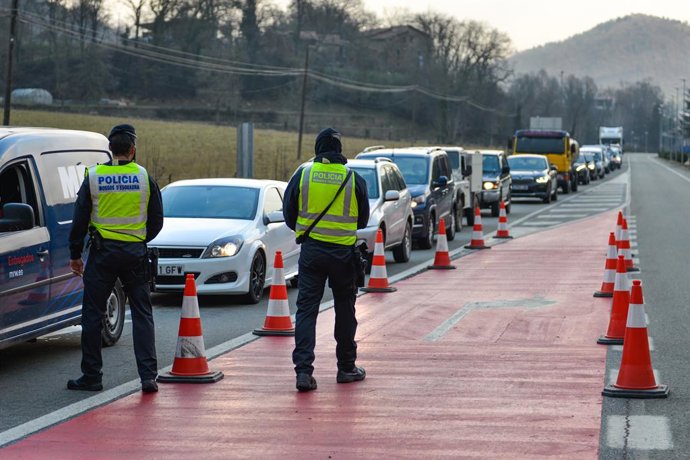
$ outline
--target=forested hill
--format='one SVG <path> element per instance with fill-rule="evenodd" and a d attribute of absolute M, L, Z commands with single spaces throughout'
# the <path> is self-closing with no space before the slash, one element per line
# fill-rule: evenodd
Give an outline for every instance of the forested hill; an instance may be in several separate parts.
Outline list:
<path fill-rule="evenodd" d="M 684 22 L 645 15 L 635 14 L 603 23 L 585 32 L 559 42 L 551 43 L 515 54 L 510 59 L 517 73 L 531 73 L 543 69 L 553 76 L 559 76 L 562 70 L 565 75 L 588 76 L 592 77 L 600 88 L 618 88 L 621 82 L 627 83 L 648 79 L 662 88 L 667 97 L 675 96 L 675 88 L 682 86 L 681 78 L 690 78 L 690 25 Z M 690 86 L 690 80 L 685 83 Z"/>

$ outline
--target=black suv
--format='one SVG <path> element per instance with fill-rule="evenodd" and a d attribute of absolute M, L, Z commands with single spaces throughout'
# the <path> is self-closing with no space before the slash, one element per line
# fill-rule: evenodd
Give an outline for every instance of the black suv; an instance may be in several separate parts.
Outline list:
<path fill-rule="evenodd" d="M 380 146 L 367 148 L 355 157 L 359 159 L 372 159 L 381 157 L 390 159 L 397 165 L 404 177 L 412 196 L 412 206 L 414 215 L 413 238 L 420 248 L 427 249 L 432 248 L 434 236 L 439 224 L 439 219 L 444 219 L 446 228 L 446 236 L 449 241 L 454 240 L 456 229 L 455 220 L 462 217 L 462 210 L 456 202 L 455 184 L 453 180 L 452 171 L 447 153 L 439 148 L 424 148 L 414 147 L 390 149 Z"/>

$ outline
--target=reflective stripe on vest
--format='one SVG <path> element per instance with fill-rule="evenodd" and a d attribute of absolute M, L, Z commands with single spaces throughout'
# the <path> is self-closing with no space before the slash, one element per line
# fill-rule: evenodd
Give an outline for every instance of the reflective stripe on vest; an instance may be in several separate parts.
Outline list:
<path fill-rule="evenodd" d="M 133 162 L 123 165 L 99 165 L 89 168 L 87 171 L 92 202 L 91 220 L 90 225 L 96 228 L 104 238 L 122 241 L 144 241 L 146 237 L 147 210 L 150 192 L 148 174 L 145 168 Z"/>
<path fill-rule="evenodd" d="M 328 205 L 332 201 L 335 194 L 348 173 L 348 169 L 343 164 L 333 164 L 313 163 L 303 169 L 300 184 L 299 208 L 296 229 L 297 236 L 301 236 Z M 315 226 L 309 234 L 311 238 L 321 241 L 350 246 L 355 244 L 356 240 L 358 206 L 355 194 L 355 182 L 353 173 L 329 210 Z"/>

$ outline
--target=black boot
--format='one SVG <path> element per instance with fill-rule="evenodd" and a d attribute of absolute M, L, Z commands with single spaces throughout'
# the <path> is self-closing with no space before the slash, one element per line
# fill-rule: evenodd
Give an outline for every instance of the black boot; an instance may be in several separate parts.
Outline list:
<path fill-rule="evenodd" d="M 364 380 L 366 375 L 364 368 L 355 366 L 349 371 L 338 370 L 337 377 L 337 383 L 349 383 Z"/>

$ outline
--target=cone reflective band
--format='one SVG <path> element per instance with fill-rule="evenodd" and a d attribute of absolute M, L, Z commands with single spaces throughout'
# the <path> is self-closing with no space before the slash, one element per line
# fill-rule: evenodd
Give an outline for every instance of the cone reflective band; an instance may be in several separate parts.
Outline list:
<path fill-rule="evenodd" d="M 617 249 L 620 249 L 621 234 L 622 230 L 623 219 L 623 214 L 621 210 L 619 210 L 615 231 L 615 236 L 617 247 Z"/>
<path fill-rule="evenodd" d="M 270 291 L 266 317 L 262 328 L 253 330 L 254 335 L 266 336 L 270 335 L 277 336 L 294 336 L 294 326 L 291 318 L 287 291 L 287 287 L 285 281 L 283 260 L 281 251 L 276 251 L 274 259 L 274 271 Z"/>
<path fill-rule="evenodd" d="M 475 207 L 475 219 L 473 228 L 472 239 L 469 245 L 466 245 L 465 248 L 472 249 L 490 249 L 490 247 L 486 246 L 484 242 L 483 233 L 483 228 L 481 220 L 481 212 L 479 207 Z"/>
<path fill-rule="evenodd" d="M 608 247 L 605 265 L 604 276 L 600 290 L 594 293 L 594 297 L 613 297 L 614 289 L 615 274 L 617 262 L 617 255 L 615 235 L 612 231 L 609 236 Z"/>
<path fill-rule="evenodd" d="M 629 282 L 625 266 L 624 257 L 619 253 L 617 260 L 615 277 L 614 290 L 610 319 L 608 329 L 606 335 L 599 338 L 596 343 L 610 345 L 614 344 L 617 345 L 623 344 L 628 311 L 630 293 L 629 292 Z"/>
<path fill-rule="evenodd" d="M 216 382 L 223 378 L 223 373 L 219 371 L 214 372 L 209 370 L 208 364 L 205 355 L 205 350 L 194 275 L 186 274 L 185 284 L 175 357 L 171 371 L 159 376 L 157 380 L 163 383 L 211 383 Z"/>
<path fill-rule="evenodd" d="M 445 222 L 442 218 L 439 223 L 439 228 L 437 236 L 437 246 L 433 265 L 428 266 L 429 269 L 455 269 L 456 267 L 451 264 L 448 247 L 446 232 Z"/>
<path fill-rule="evenodd" d="M 632 287 L 620 368 L 615 385 L 607 385 L 602 392 L 603 396 L 638 398 L 666 398 L 669 393 L 668 385 L 657 385 L 651 361 L 641 282 L 635 279 Z"/>
<path fill-rule="evenodd" d="M 513 238 L 509 233 L 507 221 L 507 215 L 504 201 L 501 199 L 500 205 L 500 209 L 498 221 L 498 226 L 495 238 L 502 239 L 509 239 Z"/>
<path fill-rule="evenodd" d="M 378 229 L 376 239 L 371 268 L 370 277 L 367 286 L 360 289 L 365 292 L 393 292 L 397 290 L 395 287 L 390 287 L 388 283 L 384 246 L 383 234 L 381 229 Z"/>
<path fill-rule="evenodd" d="M 626 219 L 623 219 L 621 234 L 621 239 L 619 249 L 623 254 L 625 258 L 625 264 L 627 272 L 634 272 L 639 271 L 639 268 L 634 267 L 630 245 L 628 228 Z"/>

